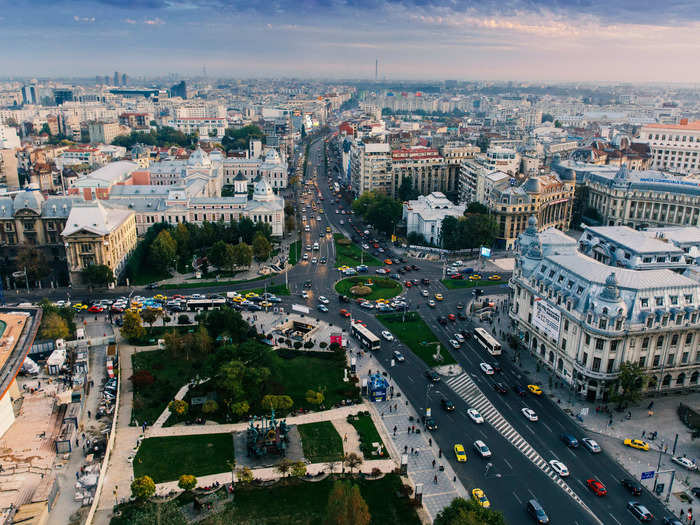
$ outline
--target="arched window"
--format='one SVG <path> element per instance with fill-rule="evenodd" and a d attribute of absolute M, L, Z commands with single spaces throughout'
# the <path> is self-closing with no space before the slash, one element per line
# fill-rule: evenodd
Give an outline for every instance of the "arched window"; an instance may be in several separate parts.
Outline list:
<path fill-rule="evenodd" d="M 676 380 L 676 384 L 677 386 L 681 386 L 684 384 L 685 380 L 685 373 L 681 373 L 677 376 Z"/>
<path fill-rule="evenodd" d="M 665 375 L 662 382 L 662 386 L 664 386 L 665 387 L 670 385 L 672 379 L 670 374 Z"/>
<path fill-rule="evenodd" d="M 690 380 L 690 384 L 695 384 L 697 383 L 699 378 L 700 378 L 700 372 L 696 371 L 691 375 Z"/>
<path fill-rule="evenodd" d="M 557 368 L 560 371 L 564 370 L 563 369 L 563 359 L 561 358 L 558 359 Z"/>
<path fill-rule="evenodd" d="M 554 352 L 552 351 L 549 352 L 549 356 L 548 358 L 549 362 L 553 364 L 555 359 Z"/>
<path fill-rule="evenodd" d="M 546 352 L 545 345 L 543 344 L 541 344 L 540 348 L 540 352 L 542 356 L 544 356 Z"/>
<path fill-rule="evenodd" d="M 656 388 L 657 387 L 658 379 L 657 377 L 652 375 L 653 376 L 650 376 L 648 384 L 648 389 L 651 390 Z"/>

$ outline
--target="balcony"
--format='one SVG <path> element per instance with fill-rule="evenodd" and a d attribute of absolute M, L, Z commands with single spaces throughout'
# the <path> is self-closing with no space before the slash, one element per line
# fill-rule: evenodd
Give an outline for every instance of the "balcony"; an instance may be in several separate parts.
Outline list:
<path fill-rule="evenodd" d="M 608 373 L 597 371 L 593 371 L 578 361 L 574 361 L 574 369 L 585 377 L 588 378 L 602 380 L 612 380 L 616 379 L 619 373 L 618 372 Z"/>

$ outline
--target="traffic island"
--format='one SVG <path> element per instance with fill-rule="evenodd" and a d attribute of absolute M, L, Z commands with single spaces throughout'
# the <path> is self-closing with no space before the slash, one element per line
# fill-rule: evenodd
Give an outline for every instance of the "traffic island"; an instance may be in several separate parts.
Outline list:
<path fill-rule="evenodd" d="M 408 347 L 430 367 L 454 364 L 455 360 L 446 348 L 444 348 L 436 336 L 418 313 L 414 312 L 403 313 L 380 314 L 375 317 L 397 338 Z"/>
<path fill-rule="evenodd" d="M 335 284 L 335 289 L 338 294 L 353 298 L 362 298 L 372 302 L 378 299 L 390 299 L 400 294 L 403 289 L 401 284 L 395 280 L 383 277 L 359 276 L 344 278 Z"/>

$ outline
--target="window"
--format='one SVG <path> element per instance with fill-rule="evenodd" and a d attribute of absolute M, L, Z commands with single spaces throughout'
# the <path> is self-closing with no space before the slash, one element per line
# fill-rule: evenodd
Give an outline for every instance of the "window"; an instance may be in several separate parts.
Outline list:
<path fill-rule="evenodd" d="M 622 325 L 623 321 L 622 318 L 618 318 L 616 321 L 615 327 L 615 331 L 616 329 L 618 331 L 622 329 Z"/>
<path fill-rule="evenodd" d="M 614 352 L 618 349 L 617 348 L 619 341 L 617 340 L 612 340 L 610 343 L 610 352 Z"/>
<path fill-rule="evenodd" d="M 585 345 L 589 345 L 590 343 L 590 336 L 587 332 L 585 335 Z"/>
<path fill-rule="evenodd" d="M 678 334 L 673 334 L 671 340 L 671 346 L 677 346 L 679 337 Z"/>
<path fill-rule="evenodd" d="M 584 289 L 583 287 L 579 286 L 577 289 L 577 295 L 581 295 L 583 293 Z"/>
<path fill-rule="evenodd" d="M 582 359 L 581 363 L 584 367 L 587 363 L 588 354 L 584 352 L 582 358 Z M 700 352 L 699 351 L 698 356 L 700 356 Z"/>
<path fill-rule="evenodd" d="M 568 331 L 569 327 L 569 321 L 570 320 L 566 319 L 564 321 L 564 330 L 567 331 Z"/>
<path fill-rule="evenodd" d="M 653 317 L 651 316 L 650 315 L 647 319 L 646 325 L 649 329 L 650 328 L 653 326 Z"/>
<path fill-rule="evenodd" d="M 664 338 L 663 336 L 658 336 L 657 340 L 656 341 L 656 347 L 659 348 L 663 346 L 663 342 Z"/>
<path fill-rule="evenodd" d="M 672 366 L 674 363 L 675 358 L 675 354 L 669 354 L 667 357 L 667 364 L 668 366 Z"/>
<path fill-rule="evenodd" d="M 677 305 L 678 303 L 678 296 L 674 295 L 670 296 L 670 301 L 672 305 Z"/>
<path fill-rule="evenodd" d="M 656 306 L 663 306 L 664 302 L 664 301 L 663 297 L 655 297 L 655 302 Z"/>
<path fill-rule="evenodd" d="M 692 333 L 688 333 L 686 334 L 685 343 L 686 345 L 690 345 L 692 343 L 693 339 L 693 335 Z"/>
<path fill-rule="evenodd" d="M 640 303 L 641 301 L 641 307 L 644 308 L 648 307 L 649 303 L 648 298 L 641 298 Z"/>
<path fill-rule="evenodd" d="M 596 372 L 600 371 L 601 359 L 599 358 L 595 358 L 594 357 L 593 362 L 592 370 Z"/>
<path fill-rule="evenodd" d="M 603 339 L 597 338 L 596 338 L 595 342 L 595 346 L 596 350 L 603 350 L 604 348 L 605 342 Z"/>
<path fill-rule="evenodd" d="M 566 350 L 566 345 L 567 343 L 566 339 L 562 339 L 561 348 L 562 350 Z"/>
<path fill-rule="evenodd" d="M 660 363 L 660 354 L 659 356 L 658 354 L 654 356 L 653 361 L 653 367 L 658 367 Z"/>
<path fill-rule="evenodd" d="M 607 319 L 603 318 L 602 317 L 599 321 L 599 328 L 603 330 L 605 330 L 607 327 Z"/>
<path fill-rule="evenodd" d="M 629 345 L 631 349 L 634 349 L 636 345 L 636 338 L 633 337 L 629 339 Z"/>
<path fill-rule="evenodd" d="M 689 294 L 684 296 L 685 297 L 685 301 L 687 304 L 691 304 L 693 302 L 692 297 L 692 295 Z"/>
<path fill-rule="evenodd" d="M 639 365 L 640 367 L 644 367 L 645 366 L 646 358 L 647 357 L 643 356 L 639 358 Z"/>
<path fill-rule="evenodd" d="M 681 359 L 681 363 L 684 364 L 688 364 L 689 352 L 684 352 L 682 355 Z"/>
<path fill-rule="evenodd" d="M 607 373 L 612 373 L 614 365 L 615 359 L 610 359 L 608 360 L 607 369 Z"/>

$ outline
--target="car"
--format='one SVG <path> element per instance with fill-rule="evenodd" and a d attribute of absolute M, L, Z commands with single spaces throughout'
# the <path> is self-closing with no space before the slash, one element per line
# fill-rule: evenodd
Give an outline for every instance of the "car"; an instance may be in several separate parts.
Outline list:
<path fill-rule="evenodd" d="M 540 387 L 536 385 L 532 384 L 528 384 L 530 385 L 527 385 L 528 390 L 533 394 L 538 396 L 542 394 L 542 391 Z"/>
<path fill-rule="evenodd" d="M 569 471 L 565 464 L 558 460 L 554 459 L 549 461 L 550 467 L 561 477 L 569 477 Z"/>
<path fill-rule="evenodd" d="M 607 494 L 607 488 L 598 480 L 593 478 L 586 480 L 586 486 L 593 491 L 595 495 L 599 496 L 603 496 Z"/>
<path fill-rule="evenodd" d="M 456 349 L 458 349 L 462 346 L 461 345 L 458 341 L 454 339 L 450 339 L 449 342 L 452 347 Z"/>
<path fill-rule="evenodd" d="M 411 288 L 413 285 L 413 284 L 410 280 L 406 280 L 404 283 L 404 284 L 407 288 Z"/>
<path fill-rule="evenodd" d="M 505 384 L 501 382 L 497 382 L 495 383 L 494 383 L 493 387 L 498 393 L 502 394 L 506 394 L 508 390 Z"/>
<path fill-rule="evenodd" d="M 492 281 L 497 281 L 501 280 L 501 276 L 497 274 L 493 274 L 487 278 Z"/>
<path fill-rule="evenodd" d="M 327 258 L 324 256 L 319 259 L 319 263 L 322 264 L 326 264 L 327 262 Z"/>
<path fill-rule="evenodd" d="M 100 313 L 104 311 L 104 307 L 98 305 L 94 305 L 88 308 L 88 310 L 89 312 L 94 313 Z"/>
<path fill-rule="evenodd" d="M 477 274 L 474 274 L 469 276 L 469 280 L 473 281 L 477 281 L 482 279 L 481 275 Z"/>
<path fill-rule="evenodd" d="M 439 318 L 438 316 L 437 322 L 442 325 L 447 325 L 447 317 L 445 316 L 440 316 Z"/>
<path fill-rule="evenodd" d="M 394 336 L 388 331 L 384 330 L 386 331 L 382 331 L 381 334 L 384 339 L 388 341 L 392 341 L 394 340 Z"/>
<path fill-rule="evenodd" d="M 361 264 L 363 265 L 360 265 L 356 266 L 356 271 L 361 273 L 365 273 L 368 272 L 368 266 Z"/>
<path fill-rule="evenodd" d="M 623 478 L 621 481 L 621 485 L 626 489 L 633 495 L 636 496 L 641 495 L 642 491 L 642 488 L 640 484 L 633 480 L 628 478 Z"/>
<path fill-rule="evenodd" d="M 390 271 L 384 268 L 379 268 L 375 270 L 375 273 L 380 274 L 386 274 Z"/>
<path fill-rule="evenodd" d="M 393 264 L 392 260 L 387 258 L 387 259 L 384 260 L 384 264 L 388 265 L 392 265 Z M 376 244 L 375 247 L 376 249 Z"/>
<path fill-rule="evenodd" d="M 309 260 L 309 255 L 306 253 L 304 253 L 302 257 L 302 260 Z"/>
<path fill-rule="evenodd" d="M 459 311 L 457 315 L 459 320 L 465 320 L 467 319 L 467 315 L 462 311 Z"/>
<path fill-rule="evenodd" d="M 436 306 L 436 302 L 432 299 L 428 301 L 429 308 L 430 307 L 435 308 Z"/>
<path fill-rule="evenodd" d="M 462 310 L 464 308 L 464 304 L 462 303 L 458 303 L 456 306 L 456 307 L 458 310 Z"/>
<path fill-rule="evenodd" d="M 463 279 L 463 275 L 459 273 L 457 273 L 450 276 L 450 279 L 457 280 L 461 280 Z"/>
<path fill-rule="evenodd" d="M 318 310 L 324 313 L 326 313 L 330 310 L 323 304 L 319 304 L 317 307 Z"/>
<path fill-rule="evenodd" d="M 490 503 L 485 494 L 483 490 L 479 488 L 474 488 L 471 492 L 473 499 L 483 508 L 490 508 Z"/>
<path fill-rule="evenodd" d="M 599 453 L 601 452 L 601 448 L 598 443 L 594 440 L 590 438 L 585 437 L 581 439 L 581 443 L 582 442 L 584 447 L 590 451 L 588 452 L 595 453 Z"/>
<path fill-rule="evenodd" d="M 455 410 L 455 405 L 449 400 L 443 397 L 442 399 L 441 397 L 441 406 L 444 410 L 449 412 Z"/>
<path fill-rule="evenodd" d="M 647 451 L 650 449 L 650 445 L 646 442 L 642 440 L 638 439 L 623 439 L 623 445 L 640 450 Z"/>
<path fill-rule="evenodd" d="M 458 443 L 454 445 L 454 451 L 456 458 L 458 462 L 466 462 L 467 460 L 467 456 L 463 445 Z"/>
<path fill-rule="evenodd" d="M 479 366 L 482 371 L 487 375 L 493 375 L 494 371 L 492 367 L 488 363 L 482 362 Z"/>
<path fill-rule="evenodd" d="M 482 440 L 478 440 L 473 443 L 473 447 L 476 452 L 483 458 L 487 458 L 492 456 L 492 453 L 486 444 Z"/>
<path fill-rule="evenodd" d="M 499 373 L 503 370 L 502 369 L 499 363 L 495 361 L 493 361 L 489 363 L 492 368 L 495 371 L 493 372 Z"/>
<path fill-rule="evenodd" d="M 456 321 L 456 316 L 453 314 L 448 314 L 447 319 L 448 317 L 448 320 L 453 322 Z"/>
<path fill-rule="evenodd" d="M 459 333 L 455 333 L 454 336 L 455 339 L 461 343 L 462 343 L 466 340 L 465 339 L 463 335 Z"/>
<path fill-rule="evenodd" d="M 430 369 L 425 372 L 426 379 L 427 377 L 431 382 L 436 383 L 440 381 L 440 377 L 438 373 L 434 370 Z"/>
<path fill-rule="evenodd" d="M 79 311 L 88 309 L 88 306 L 85 304 L 79 303 L 77 303 L 72 306 L 73 308 L 74 309 Z"/>
<path fill-rule="evenodd" d="M 527 502 L 526 508 L 529 514 L 534 518 L 537 523 L 542 524 L 546 524 L 550 523 L 549 519 L 540 503 L 536 499 L 532 499 Z"/>
<path fill-rule="evenodd" d="M 444 298 L 442 294 L 438 293 L 437 292 L 434 296 L 435 300 L 438 301 L 443 301 Z"/>
<path fill-rule="evenodd" d="M 564 444 L 570 448 L 578 448 L 579 444 L 578 440 L 572 435 L 567 433 L 564 433 L 560 434 L 560 439 Z"/>
<path fill-rule="evenodd" d="M 512 388 L 515 393 L 521 397 L 525 397 L 526 393 L 526 391 L 522 386 L 518 385 L 514 385 Z"/>
<path fill-rule="evenodd" d="M 330 301 L 324 296 L 319 296 L 318 299 L 319 302 L 323 304 L 329 304 Z"/>
<path fill-rule="evenodd" d="M 534 422 L 538 421 L 538 417 L 537 414 L 531 409 L 526 407 L 521 409 L 521 412 L 529 421 Z"/>
<path fill-rule="evenodd" d="M 360 307 L 370 310 L 375 308 L 375 305 L 372 303 L 368 301 L 365 301 L 360 304 Z"/>
<path fill-rule="evenodd" d="M 438 426 L 434 419 L 430 418 L 426 418 L 425 421 L 425 425 L 427 429 L 428 430 L 432 431 L 436 431 L 438 428 Z"/>
<path fill-rule="evenodd" d="M 338 314 L 342 316 L 340 317 L 348 318 L 352 315 L 345 309 L 341 309 Z"/>
<path fill-rule="evenodd" d="M 311 263 L 313 264 L 317 264 L 318 263 L 318 259 L 315 257 L 311 259 Z"/>
<path fill-rule="evenodd" d="M 654 518 L 650 511 L 646 507 L 640 503 L 636 501 L 629 501 L 627 504 L 627 508 L 639 521 L 646 522 L 652 521 Z"/>
<path fill-rule="evenodd" d="M 429 296 L 429 292 L 427 290 L 423 290 L 422 289 L 421 294 L 423 297 L 427 297 Z"/>
<path fill-rule="evenodd" d="M 430 279 L 424 278 L 421 279 L 421 284 L 426 285 L 430 285 Z"/>
<path fill-rule="evenodd" d="M 398 362 L 403 362 L 405 361 L 405 357 L 404 356 L 400 351 L 397 350 L 393 352 L 394 359 Z"/>
<path fill-rule="evenodd" d="M 678 457 L 671 457 L 671 461 L 689 470 L 694 471 L 698 469 L 696 462 L 692 459 L 685 456 L 680 456 Z"/>

